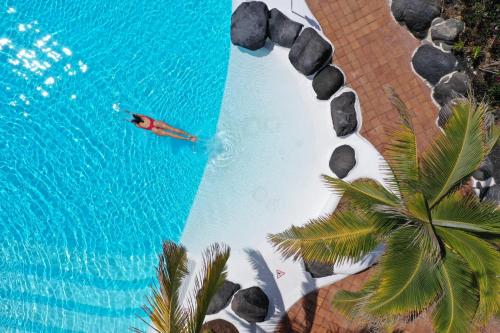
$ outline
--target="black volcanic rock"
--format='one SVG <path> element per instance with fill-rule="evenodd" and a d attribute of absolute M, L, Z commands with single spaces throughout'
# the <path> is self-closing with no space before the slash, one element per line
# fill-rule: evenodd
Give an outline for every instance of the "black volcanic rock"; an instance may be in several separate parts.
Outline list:
<path fill-rule="evenodd" d="M 308 27 L 302 31 L 293 44 L 289 53 L 289 59 L 292 64 L 298 71 L 307 76 L 315 73 L 331 59 L 333 50 L 332 46 L 313 29 Z"/>
<path fill-rule="evenodd" d="M 464 30 L 465 26 L 463 22 L 454 18 L 446 20 L 441 20 L 437 22 L 433 22 L 431 29 L 431 37 L 433 41 L 438 42 L 443 42 L 451 44 L 457 40 L 461 32 Z"/>
<path fill-rule="evenodd" d="M 488 156 L 481 164 L 479 168 L 472 175 L 475 179 L 483 181 L 488 179 L 493 176 L 494 170 L 494 166 L 490 158 Z"/>
<path fill-rule="evenodd" d="M 449 79 L 445 81 L 441 80 L 435 87 L 433 93 L 433 97 L 439 105 L 443 106 L 449 103 L 453 99 L 457 97 L 463 97 L 467 96 L 469 81 L 467 74 L 463 72 L 455 72 Z"/>
<path fill-rule="evenodd" d="M 303 25 L 290 19 L 277 9 L 273 8 L 270 12 L 268 30 L 269 28 L 269 36 L 271 40 L 275 43 L 281 46 L 290 48 L 293 44 L 302 29 Z"/>
<path fill-rule="evenodd" d="M 345 178 L 355 165 L 356 164 L 355 153 L 354 149 L 347 145 L 342 145 L 335 149 L 330 159 L 329 166 L 332 171 L 335 175 L 341 179 Z"/>
<path fill-rule="evenodd" d="M 352 92 L 346 92 L 333 99 L 330 104 L 331 110 L 331 115 L 334 129 L 337 135 L 341 137 L 348 135 L 352 133 L 356 130 L 358 124 L 357 119 L 355 107 L 356 95 Z"/>
<path fill-rule="evenodd" d="M 225 280 L 223 285 L 217 292 L 210 302 L 207 313 L 209 315 L 217 313 L 229 305 L 231 298 L 237 290 L 238 291 L 241 287 L 241 286 L 230 281 Z"/>
<path fill-rule="evenodd" d="M 333 265 L 325 264 L 313 261 L 304 261 L 304 265 L 307 272 L 310 273 L 313 278 L 320 278 L 330 276 L 334 274 L 333 267 Z"/>
<path fill-rule="evenodd" d="M 456 70 L 457 66 L 457 60 L 453 54 L 441 51 L 440 49 L 428 44 L 424 44 L 417 49 L 417 51 L 413 57 L 412 62 L 415 71 L 432 85 L 436 85 L 442 77 Z"/>
<path fill-rule="evenodd" d="M 250 287 L 252 288 L 244 289 L 240 290 L 235 294 L 231 303 L 231 308 L 240 318 L 244 319 L 250 323 L 261 322 L 265 320 L 267 316 L 268 312 L 269 303 L 269 299 L 262 289 L 258 287 Z"/>
<path fill-rule="evenodd" d="M 267 38 L 269 10 L 266 4 L 260 1 L 252 1 L 248 2 L 244 2 L 238 6 L 232 15 L 231 20 L 231 40 L 233 44 L 239 46 L 252 50 L 256 50 L 262 48 L 265 44 Z"/>
<path fill-rule="evenodd" d="M 344 84 L 344 77 L 341 71 L 337 68 L 333 66 L 329 65 L 320 70 L 315 76 L 312 83 L 313 88 L 317 95 L 317 98 L 321 100 L 327 100 L 337 92 Z"/>
<path fill-rule="evenodd" d="M 433 19 L 439 16 L 441 12 L 440 1 L 438 0 L 392 0 L 391 10 L 396 20 L 400 23 L 405 25 L 415 37 L 422 39 L 426 37 L 429 28 Z"/>
<path fill-rule="evenodd" d="M 483 200 L 486 201 L 493 203 L 500 204 L 500 185 L 493 185 L 486 190 L 486 193 Z"/>

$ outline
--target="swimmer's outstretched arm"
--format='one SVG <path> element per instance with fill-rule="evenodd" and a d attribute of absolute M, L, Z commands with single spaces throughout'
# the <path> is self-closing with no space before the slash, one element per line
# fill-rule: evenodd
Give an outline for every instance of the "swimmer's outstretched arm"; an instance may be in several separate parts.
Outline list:
<path fill-rule="evenodd" d="M 136 113 L 131 112 L 127 110 L 125 110 L 123 111 L 129 114 L 134 115 L 141 117 L 144 116 L 144 115 Z"/>

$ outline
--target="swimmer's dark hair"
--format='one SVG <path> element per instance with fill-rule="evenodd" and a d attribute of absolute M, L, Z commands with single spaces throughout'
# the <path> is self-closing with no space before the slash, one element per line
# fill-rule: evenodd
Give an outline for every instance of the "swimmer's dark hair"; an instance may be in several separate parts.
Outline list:
<path fill-rule="evenodd" d="M 132 123 L 139 124 L 143 122 L 142 118 L 139 116 L 135 114 L 131 115 L 133 116 L 133 119 L 131 121 Z"/>

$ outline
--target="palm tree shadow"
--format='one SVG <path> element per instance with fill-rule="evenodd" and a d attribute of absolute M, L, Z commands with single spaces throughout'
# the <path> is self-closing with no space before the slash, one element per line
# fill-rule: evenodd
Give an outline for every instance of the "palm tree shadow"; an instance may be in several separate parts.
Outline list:
<path fill-rule="evenodd" d="M 316 311 L 318 304 L 318 300 L 319 292 L 317 289 L 317 284 L 315 279 L 310 276 L 309 275 L 307 281 L 303 282 L 302 285 L 303 295 L 306 295 L 301 303 L 305 314 L 305 328 L 304 332 L 311 332 L 313 327 L 315 315 L 316 315 Z M 302 266 L 305 272 L 305 267 L 302 262 Z M 311 290 L 315 291 L 307 293 Z"/>
<path fill-rule="evenodd" d="M 267 264 L 259 250 L 247 249 L 245 251 L 248 257 L 250 263 L 257 275 L 257 280 L 260 286 L 268 296 L 270 300 L 268 319 L 266 323 L 266 332 L 293 332 L 292 324 L 292 320 L 289 316 L 286 310 L 282 294 L 276 282 L 275 276 Z M 318 300 L 318 292 L 309 293 L 302 303 L 305 315 L 305 328 L 304 332 L 311 332 L 313 326 Z M 308 280 L 302 283 L 302 288 L 304 296 L 309 290 L 314 290 L 318 287 L 314 278 L 308 276 Z M 304 327 L 304 323 L 300 326 Z M 261 329 L 258 325 L 257 328 Z"/>
<path fill-rule="evenodd" d="M 273 273 L 267 264 L 265 259 L 260 251 L 252 249 L 245 249 L 245 253 L 247 254 L 248 260 L 256 274 L 258 284 L 269 298 L 269 304 L 268 313 L 265 324 L 265 332 L 273 332 L 278 325 L 281 319 L 286 313 L 283 297 L 277 284 Z"/>
<path fill-rule="evenodd" d="M 266 319 L 269 319 L 285 312 L 285 307 L 283 298 L 280 290 L 276 282 L 274 274 L 270 269 L 260 251 L 251 249 L 244 249 L 245 252 L 252 267 L 257 275 L 257 281 L 259 285 L 268 296 L 270 301 L 268 315 Z"/>
<path fill-rule="evenodd" d="M 249 323 L 246 321 L 231 313 L 228 313 L 228 314 L 234 322 L 238 322 L 240 326 L 244 328 L 246 330 L 243 332 L 256 333 L 262 333 L 273 332 L 262 328 L 256 323 Z"/>

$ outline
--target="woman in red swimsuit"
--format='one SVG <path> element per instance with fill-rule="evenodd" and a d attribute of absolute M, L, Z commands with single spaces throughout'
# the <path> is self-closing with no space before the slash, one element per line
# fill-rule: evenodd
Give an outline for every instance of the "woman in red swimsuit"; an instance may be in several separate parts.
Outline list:
<path fill-rule="evenodd" d="M 162 121 L 155 120 L 152 118 L 144 115 L 131 113 L 127 111 L 126 112 L 131 114 L 134 118 L 130 121 L 135 124 L 136 127 L 148 130 L 159 136 L 166 136 L 174 138 L 193 142 L 197 142 L 197 137 L 190 134 L 180 129 L 173 127 Z"/>

